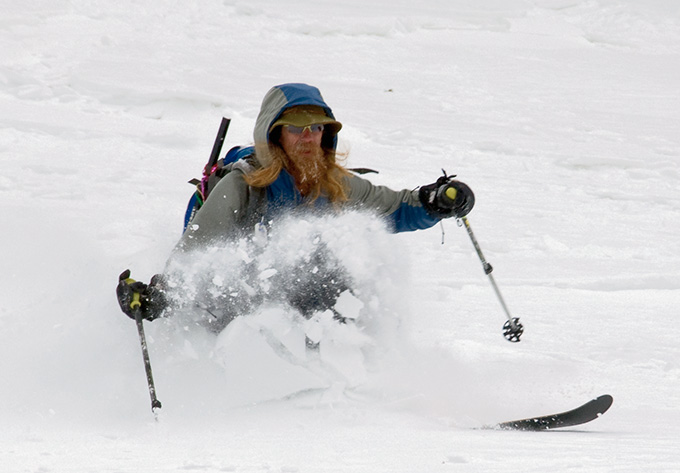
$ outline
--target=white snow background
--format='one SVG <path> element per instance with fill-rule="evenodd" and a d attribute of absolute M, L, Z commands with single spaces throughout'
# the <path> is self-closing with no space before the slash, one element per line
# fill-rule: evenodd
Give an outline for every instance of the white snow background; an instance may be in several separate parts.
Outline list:
<path fill-rule="evenodd" d="M 0 468 L 7 472 L 335 472 L 680 471 L 680 4 L 674 0 L 354 0 L 155 1 L 1 0 L 0 33 Z M 159 272 L 181 232 L 184 209 L 192 190 L 186 181 L 198 175 L 209 154 L 222 115 L 233 119 L 225 147 L 249 143 L 261 99 L 272 85 L 303 81 L 318 86 L 344 126 L 339 146 L 349 152 L 348 165 L 379 169 L 370 179 L 397 189 L 431 183 L 445 169 L 473 187 L 478 201 L 469 219 L 510 309 L 526 325 L 522 342 L 512 345 L 501 336 L 504 315 L 464 229 L 446 220 L 444 246 L 440 227 L 411 234 L 388 235 L 361 216 L 320 224 L 336 248 L 347 248 L 345 263 L 364 279 L 363 291 L 382 298 L 364 308 L 381 322 L 334 341 L 345 377 L 322 365 L 314 367 L 320 386 L 288 396 L 293 376 L 247 323 L 228 340 L 174 319 L 145 324 L 158 395 L 163 404 L 157 421 L 152 415 L 136 327 L 118 308 L 114 293 L 118 274 L 128 267 L 142 281 Z M 615 396 L 610 412 L 590 424 L 561 431 L 530 433 L 478 429 L 495 422 L 566 410 L 606 392 Z M 284 332 L 286 315 L 273 309 L 276 329 Z"/>

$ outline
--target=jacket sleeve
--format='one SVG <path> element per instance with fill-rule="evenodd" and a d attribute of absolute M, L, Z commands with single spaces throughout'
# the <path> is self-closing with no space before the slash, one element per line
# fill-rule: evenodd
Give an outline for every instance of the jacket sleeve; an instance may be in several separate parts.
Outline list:
<path fill-rule="evenodd" d="M 438 223 L 440 219 L 430 216 L 420 202 L 417 190 L 407 190 L 395 191 L 387 187 L 374 185 L 369 181 L 360 177 L 353 175 L 347 178 L 349 189 L 349 204 L 372 211 L 386 218 L 394 232 L 412 231 L 429 228 Z"/>

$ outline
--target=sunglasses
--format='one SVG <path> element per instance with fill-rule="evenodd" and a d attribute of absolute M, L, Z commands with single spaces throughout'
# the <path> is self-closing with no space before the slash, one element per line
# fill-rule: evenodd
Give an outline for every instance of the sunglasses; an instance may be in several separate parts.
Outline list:
<path fill-rule="evenodd" d="M 298 135 L 302 134 L 305 130 L 309 130 L 311 134 L 320 133 L 324 131 L 324 124 L 313 124 L 303 127 L 299 127 L 291 125 L 284 125 L 288 132 L 294 135 Z"/>

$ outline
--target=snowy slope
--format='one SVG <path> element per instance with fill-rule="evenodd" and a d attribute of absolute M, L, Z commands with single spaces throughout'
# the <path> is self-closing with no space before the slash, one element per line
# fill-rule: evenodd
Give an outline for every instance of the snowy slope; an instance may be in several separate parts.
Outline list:
<path fill-rule="evenodd" d="M 3 471 L 80 472 L 93 471 L 460 472 L 541 471 L 680 471 L 680 351 L 678 321 L 680 314 L 680 94 L 680 6 L 673 0 L 464 0 L 304 2 L 298 0 L 109 2 L 3 0 L 0 22 L 0 261 L 3 273 L 0 289 L 0 466 Z M 222 115 L 233 118 L 226 146 L 249 143 L 261 98 L 272 85 L 297 80 L 317 85 L 344 125 L 339 146 L 349 152 L 349 165 L 380 169 L 372 181 L 403 189 L 434 181 L 444 167 L 474 188 L 478 203 L 469 218 L 511 310 L 526 326 L 522 343 L 510 344 L 500 336 L 504 317 L 464 230 L 446 221 L 444 246 L 440 227 L 414 234 L 386 235 L 377 227 L 358 235 L 347 221 L 328 227 L 330 241 L 340 249 L 348 234 L 355 237 L 345 261 L 380 298 L 373 308 L 384 316 L 367 331 L 368 358 L 348 357 L 338 365 L 360 375 L 350 382 L 323 365 L 311 373 L 272 357 L 252 333 L 267 314 L 220 337 L 170 320 L 145 324 L 162 411 L 158 422 L 152 418 L 135 325 L 118 310 L 114 290 L 119 272 L 129 267 L 143 281 L 160 271 L 179 234 L 190 185 L 207 158 Z M 607 391 L 616 403 L 603 419 L 570 431 L 529 434 L 476 429 L 493 422 L 568 409 Z M 349 334 L 338 355 L 357 354 L 358 334 Z M 286 397 L 296 381 L 322 387 Z M 285 332 L 285 313 L 267 324 Z"/>

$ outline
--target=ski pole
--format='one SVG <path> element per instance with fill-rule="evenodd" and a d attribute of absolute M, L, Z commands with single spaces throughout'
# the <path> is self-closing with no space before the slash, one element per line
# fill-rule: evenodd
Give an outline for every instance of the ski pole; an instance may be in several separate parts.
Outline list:
<path fill-rule="evenodd" d="M 138 331 L 143 357 L 146 373 L 148 387 L 151 400 L 152 413 L 156 414 L 156 409 L 160 409 L 162 407 L 161 402 L 157 399 L 150 361 L 145 334 L 144 335 L 143 321 L 141 313 L 140 293 L 134 293 L 133 300 L 130 305 L 133 311 Z"/>
<path fill-rule="evenodd" d="M 482 264 L 485 273 L 489 279 L 496 295 L 508 319 L 503 326 L 503 334 L 506 339 L 511 342 L 519 342 L 520 338 L 523 333 L 523 327 L 518 318 L 513 318 L 510 313 L 492 274 L 493 268 L 486 260 L 484 256 L 477 240 L 473 232 L 467 217 L 464 216 L 460 218 L 463 223 L 479 258 Z"/>

